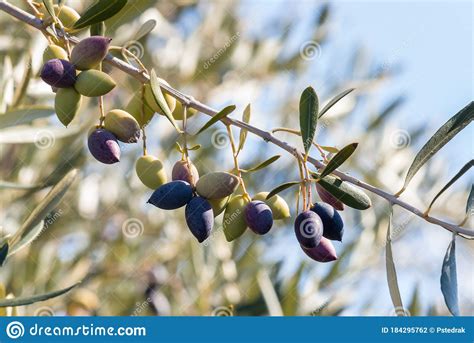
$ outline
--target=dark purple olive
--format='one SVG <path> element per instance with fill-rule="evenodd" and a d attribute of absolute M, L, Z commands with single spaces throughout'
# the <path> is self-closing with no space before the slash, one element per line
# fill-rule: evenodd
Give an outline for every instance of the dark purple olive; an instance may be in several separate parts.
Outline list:
<path fill-rule="evenodd" d="M 343 211 L 344 209 L 344 204 L 325 189 L 320 185 L 316 182 L 316 189 L 318 194 L 322 201 L 327 203 L 334 207 L 336 210 Z"/>
<path fill-rule="evenodd" d="M 300 244 L 301 245 L 306 248 L 313 248 L 317 246 L 320 242 L 322 237 L 323 229 L 323 225 L 321 219 L 315 212 L 309 211 L 304 211 L 298 215 L 295 221 L 294 227 L 296 236 Z"/>
<path fill-rule="evenodd" d="M 245 216 L 246 222 L 249 228 L 254 232 L 260 235 L 266 234 L 271 228 L 273 224 L 273 215 L 271 210 L 269 206 L 262 201 L 256 200 L 248 203 L 245 208 Z"/>
<path fill-rule="evenodd" d="M 214 216 L 212 208 L 210 203 L 205 199 L 198 196 L 193 198 L 186 206 L 185 210 L 185 214 L 186 222 L 190 230 L 200 243 L 209 237 L 211 231 L 214 223 Z"/>
<path fill-rule="evenodd" d="M 323 225 L 323 236 L 331 240 L 343 241 L 342 240 L 344 230 L 343 228 L 344 224 L 342 219 L 338 212 L 330 205 L 326 203 L 322 202 L 318 202 L 311 207 L 311 211 L 315 212 L 321 218 Z"/>
<path fill-rule="evenodd" d="M 117 140 L 115 136 L 110 132 L 104 129 L 96 129 L 89 135 L 88 142 L 88 146 L 89 150 L 94 157 L 99 161 L 106 164 L 112 164 L 120 161 L 120 148 Z"/>
<path fill-rule="evenodd" d="M 300 246 L 307 256 L 316 261 L 321 262 L 329 262 L 337 260 L 337 257 L 335 249 L 330 240 L 329 240 L 322 236 L 320 243 L 316 247 L 312 248 L 307 248 Z"/>
<path fill-rule="evenodd" d="M 176 209 L 186 205 L 190 202 L 193 196 L 193 192 L 192 188 L 189 183 L 181 180 L 177 180 L 164 184 L 155 190 L 152 195 L 148 201 L 150 203 L 161 209 L 170 210 Z"/>
<path fill-rule="evenodd" d="M 65 88 L 72 87 L 76 80 L 76 71 L 74 66 L 69 62 L 65 60 L 59 59 L 51 59 L 44 64 L 41 71 L 40 75 L 43 81 L 50 85 L 54 87 L 61 88 Z"/>

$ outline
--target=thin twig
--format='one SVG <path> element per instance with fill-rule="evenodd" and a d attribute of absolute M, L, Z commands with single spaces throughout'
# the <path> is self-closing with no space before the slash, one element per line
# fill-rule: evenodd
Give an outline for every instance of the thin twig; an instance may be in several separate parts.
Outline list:
<path fill-rule="evenodd" d="M 338 171 L 332 173 L 342 180 L 357 186 L 377 195 L 385 199 L 394 205 L 397 205 L 431 223 L 442 227 L 454 233 L 473 237 L 474 231 L 452 224 L 431 216 L 425 216 L 422 211 L 396 197 L 392 194 L 368 184 L 353 177 Z M 265 131 L 236 119 L 224 118 L 221 121 L 226 125 L 234 126 L 245 129 L 255 135 L 261 137 L 264 141 L 269 142 L 277 146 L 293 155 L 302 155 L 296 148 L 287 143 L 276 138 L 269 132 Z M 0 9 L 21 21 L 44 32 L 46 31 L 43 21 L 4 0 L 0 2 Z M 190 107 L 210 116 L 213 116 L 219 112 L 196 100 L 191 96 L 184 94 L 170 86 L 164 83 L 160 82 L 161 88 L 179 101 L 185 103 Z M 128 74 L 143 83 L 150 82 L 150 77 L 146 72 L 135 67 L 109 54 L 105 58 L 104 62 Z M 307 161 L 317 168 L 321 168 L 325 166 L 323 163 L 308 155 Z M 67 35 L 66 39 L 72 44 L 77 44 L 79 40 L 75 37 Z"/>

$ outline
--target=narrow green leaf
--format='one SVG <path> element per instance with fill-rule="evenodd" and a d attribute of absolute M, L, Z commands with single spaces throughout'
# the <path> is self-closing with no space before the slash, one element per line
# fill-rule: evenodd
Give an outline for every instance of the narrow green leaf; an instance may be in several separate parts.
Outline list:
<path fill-rule="evenodd" d="M 405 315 L 405 313 L 399 289 L 396 270 L 395 265 L 393 260 L 393 256 L 391 242 L 391 230 L 393 215 L 393 208 L 394 207 L 390 206 L 390 213 L 388 226 L 386 238 L 386 269 L 388 286 L 393 305 L 397 316 L 401 316 Z"/>
<path fill-rule="evenodd" d="M 226 117 L 235 110 L 236 106 L 234 105 L 229 105 L 223 109 L 211 118 L 196 134 L 196 135 L 201 133 L 208 128 L 225 117 Z"/>
<path fill-rule="evenodd" d="M 25 96 L 27 92 L 28 86 L 30 82 L 33 78 L 32 73 L 33 75 L 33 68 L 31 68 L 32 62 L 32 57 L 30 53 L 28 53 L 28 59 L 22 79 L 20 83 L 17 87 L 15 92 L 14 99 L 12 104 L 12 108 L 15 108 L 19 106 L 22 100 Z"/>
<path fill-rule="evenodd" d="M 353 154 L 356 149 L 358 145 L 358 143 L 353 143 L 348 145 L 343 148 L 330 160 L 326 166 L 322 171 L 320 177 L 322 178 L 330 174 L 340 166 Z"/>
<path fill-rule="evenodd" d="M 280 185 L 275 188 L 267 195 L 266 199 L 270 199 L 273 196 L 293 186 L 301 184 L 300 183 L 300 181 L 291 181 L 293 182 L 288 182 Z"/>
<path fill-rule="evenodd" d="M 80 284 L 82 282 L 78 282 L 78 283 L 63 289 L 43 294 L 29 297 L 18 298 L 4 299 L 0 300 L 0 307 L 12 307 L 28 305 L 54 298 L 62 295 L 68 292 Z"/>
<path fill-rule="evenodd" d="M 300 129 L 302 136 L 303 144 L 307 156 L 313 142 L 317 124 L 318 115 L 319 103 L 317 95 L 315 91 L 312 87 L 307 87 L 303 92 L 300 99 L 299 109 L 300 121 Z"/>
<path fill-rule="evenodd" d="M 473 210 L 474 206 L 474 185 L 471 185 L 471 189 L 469 194 L 468 197 L 466 204 L 465 217 L 463 221 L 460 225 L 460 226 L 464 225 L 467 220 L 468 220 L 470 215 Z"/>
<path fill-rule="evenodd" d="M 419 294 L 419 288 L 420 287 L 416 286 L 413 293 L 412 298 L 408 307 L 408 312 L 410 315 L 411 316 L 419 316 L 421 315 L 420 310 L 421 312 L 421 306 Z"/>
<path fill-rule="evenodd" d="M 36 119 L 48 117 L 54 114 L 55 112 L 54 108 L 46 106 L 27 106 L 29 107 L 24 107 L 10 110 L 3 114 L 0 114 L 0 130 L 8 127 L 20 125 L 24 124 L 29 123 Z"/>
<path fill-rule="evenodd" d="M 363 210 L 367 209 L 371 207 L 371 201 L 367 194 L 361 190 L 357 188 L 346 182 L 344 182 L 338 178 L 328 175 L 318 181 L 319 185 L 320 185 L 337 199 L 346 205 L 354 209 Z M 315 179 L 319 178 L 319 174 L 311 172 L 311 174 Z"/>
<path fill-rule="evenodd" d="M 137 41 L 139 40 L 150 33 L 156 26 L 156 20 L 152 19 L 150 19 L 145 22 L 135 34 L 133 37 L 133 39 Z"/>
<path fill-rule="evenodd" d="M 61 181 L 53 187 L 50 191 L 45 197 L 38 205 L 28 217 L 21 227 L 14 235 L 10 241 L 10 245 L 14 245 L 31 230 L 37 226 L 46 216 L 60 201 L 75 179 L 77 175 L 77 169 L 73 169 L 65 175 Z"/>
<path fill-rule="evenodd" d="M 276 155 L 262 162 L 256 166 L 249 169 L 242 169 L 239 171 L 246 173 L 250 172 L 254 172 L 262 169 L 266 167 L 276 161 L 282 156 L 280 155 Z"/>
<path fill-rule="evenodd" d="M 5 242 L 0 249 L 0 267 L 3 266 L 4 263 L 8 254 L 9 249 L 9 245 L 8 242 Z"/>
<path fill-rule="evenodd" d="M 104 21 L 110 18 L 116 14 L 127 4 L 127 0 L 99 0 L 88 8 L 77 22 L 73 26 L 74 29 L 80 29 L 99 22 Z"/>
<path fill-rule="evenodd" d="M 327 146 L 319 145 L 320 148 L 330 153 L 332 153 L 337 154 L 339 151 L 339 149 L 335 148 L 337 147 Z"/>
<path fill-rule="evenodd" d="M 430 210 L 433 205 L 435 201 L 439 198 L 439 196 L 443 193 L 473 166 L 474 166 L 474 160 L 470 160 L 466 165 L 464 165 L 458 173 L 441 189 L 433 199 L 428 208 L 428 212 Z"/>
<path fill-rule="evenodd" d="M 55 15 L 53 0 L 43 0 L 43 3 L 47 11 L 53 19 L 54 22 L 58 21 L 57 20 L 56 13 Z"/>
<path fill-rule="evenodd" d="M 150 76 L 150 84 L 153 96 L 156 102 L 161 109 L 164 114 L 170 122 L 175 128 L 178 132 L 182 132 L 181 131 L 176 123 L 169 107 L 162 92 L 158 78 L 154 70 L 152 70 Z"/>
<path fill-rule="evenodd" d="M 441 282 L 441 290 L 446 304 L 451 314 L 455 316 L 459 316 L 460 314 L 458 302 L 458 294 L 456 262 L 455 251 L 455 237 L 453 234 L 453 238 L 448 247 L 444 258 L 441 273 L 440 284 Z"/>
<path fill-rule="evenodd" d="M 400 195 L 406 188 L 411 180 L 420 168 L 438 151 L 458 133 L 474 119 L 474 102 L 471 102 L 450 119 L 443 125 L 438 130 L 421 149 L 416 156 L 411 165 L 406 176 L 404 184 L 401 190 L 396 195 Z"/>
<path fill-rule="evenodd" d="M 247 137 L 248 130 L 242 128 L 240 131 L 238 152 L 239 150 L 240 152 L 243 148 Z M 243 122 L 248 124 L 250 122 L 251 114 L 251 106 L 249 103 L 244 110 L 242 117 L 242 120 Z"/>
<path fill-rule="evenodd" d="M 41 222 L 26 233 L 18 242 L 11 246 L 11 248 L 8 254 L 8 258 L 9 257 L 13 255 L 24 248 L 28 246 L 37 238 L 38 238 L 45 228 L 45 223 L 43 219 Z"/>
<path fill-rule="evenodd" d="M 93 24 L 90 27 L 90 35 L 93 36 L 105 36 L 106 26 L 104 22 L 105 21 L 100 21 L 100 22 Z"/>
<path fill-rule="evenodd" d="M 323 107 L 323 109 L 319 112 L 318 117 L 319 118 L 320 118 L 332 107 L 343 98 L 354 90 L 354 88 L 349 88 L 351 89 L 346 90 L 341 93 L 337 95 L 329 101 L 327 105 Z"/>

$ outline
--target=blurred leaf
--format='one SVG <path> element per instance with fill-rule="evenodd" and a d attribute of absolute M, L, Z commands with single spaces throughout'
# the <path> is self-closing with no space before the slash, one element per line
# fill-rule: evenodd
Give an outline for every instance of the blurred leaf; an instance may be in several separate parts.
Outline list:
<path fill-rule="evenodd" d="M 410 304 L 408 308 L 408 313 L 409 311 L 410 316 L 419 316 L 421 313 L 421 306 L 419 296 L 419 289 L 417 285 L 414 290 L 412 298 Z"/>
<path fill-rule="evenodd" d="M 80 29 L 88 26 L 94 24 L 104 21 L 118 13 L 127 3 L 127 0 L 99 0 L 88 8 L 83 14 L 79 20 L 74 24 L 73 29 Z"/>
<path fill-rule="evenodd" d="M 6 299 L 0 300 L 0 307 L 7 307 L 22 306 L 32 304 L 43 301 L 60 296 L 68 292 L 81 283 L 79 282 L 64 289 L 47 293 L 40 295 L 30 296 L 32 297 L 16 298 Z"/>
<path fill-rule="evenodd" d="M 318 116 L 318 118 L 320 118 L 332 107 L 343 98 L 354 90 L 354 88 L 351 88 L 337 95 L 332 99 L 329 102 L 319 113 Z"/>
<path fill-rule="evenodd" d="M 13 109 L 19 105 L 26 94 L 28 86 L 32 78 L 32 57 L 30 53 L 28 56 L 28 61 L 26 65 L 24 74 L 20 84 L 17 88 L 14 95 L 14 99 L 12 105 Z"/>
<path fill-rule="evenodd" d="M 471 189 L 469 194 L 468 197 L 466 204 L 465 217 L 460 226 L 464 225 L 467 220 L 468 220 L 472 210 L 473 210 L 474 204 L 474 185 L 471 185 Z"/>
<path fill-rule="evenodd" d="M 266 160 L 254 167 L 249 169 L 241 169 L 241 172 L 247 173 L 250 172 L 254 172 L 262 169 L 266 167 L 276 161 L 282 156 L 280 155 L 276 155 Z"/>
<path fill-rule="evenodd" d="M 57 18 L 54 9 L 53 0 L 43 0 L 43 5 L 44 3 L 45 8 L 52 18 L 53 18 L 54 22 L 57 22 Z"/>
<path fill-rule="evenodd" d="M 36 227 L 46 216 L 60 201 L 75 179 L 77 175 L 77 169 L 74 169 L 64 176 L 64 177 L 59 183 L 54 186 L 46 196 L 38 205 L 28 217 L 21 227 L 14 235 L 10 241 L 10 245 L 14 246 L 20 239 L 23 236 Z"/>
<path fill-rule="evenodd" d="M 42 233 L 45 228 L 45 223 L 43 219 L 42 221 L 26 233 L 16 244 L 12 245 L 10 250 L 8 254 L 8 258 L 9 257 L 13 255 L 22 249 L 28 246 Z"/>
<path fill-rule="evenodd" d="M 319 145 L 320 148 L 330 153 L 338 153 L 339 151 L 340 150 L 335 147 Z"/>
<path fill-rule="evenodd" d="M 361 190 L 355 187 L 350 184 L 330 175 L 328 175 L 318 181 L 321 186 L 335 197 L 335 198 L 351 208 L 362 210 L 368 209 L 371 205 L 371 201 L 367 194 Z M 311 175 L 317 179 L 319 178 L 319 174 L 311 172 Z"/>
<path fill-rule="evenodd" d="M 170 122 L 175 128 L 179 132 L 181 132 L 175 121 L 170 109 L 161 90 L 158 78 L 154 70 L 152 70 L 150 76 L 150 84 L 153 96 L 156 102 L 161 109 L 164 114 Z"/>
<path fill-rule="evenodd" d="M 356 149 L 358 145 L 358 143 L 351 143 L 343 148 L 332 158 L 321 172 L 320 178 L 322 178 L 330 174 L 345 162 L 353 153 Z"/>
<path fill-rule="evenodd" d="M 211 118 L 196 134 L 196 135 L 201 133 L 205 130 L 210 127 L 214 124 L 222 119 L 227 116 L 235 110 L 236 106 L 234 105 L 229 105 L 223 109 Z"/>
<path fill-rule="evenodd" d="M 440 281 L 441 283 L 441 288 L 445 302 L 451 314 L 455 316 L 460 316 L 458 301 L 457 276 L 456 266 L 455 249 L 455 238 L 454 234 L 452 240 L 447 249 L 443 262 Z"/>
<path fill-rule="evenodd" d="M 54 144 L 55 140 L 75 135 L 83 132 L 83 126 L 71 126 L 66 129 L 63 127 L 49 126 L 47 127 L 25 127 L 6 130 L 0 132 L 0 143 L 5 144 L 22 144 L 37 143 L 39 147 L 47 147 L 48 144 Z"/>
<path fill-rule="evenodd" d="M 133 38 L 133 39 L 137 41 L 149 34 L 155 27 L 156 25 L 156 20 L 150 19 L 145 22 L 136 33 Z"/>
<path fill-rule="evenodd" d="M 195 145 L 191 147 L 188 148 L 189 151 L 192 151 L 197 150 L 201 148 L 201 146 L 202 145 L 199 144 Z"/>
<path fill-rule="evenodd" d="M 8 242 L 5 242 L 0 249 L 0 267 L 3 266 L 5 260 L 8 254 L 9 249 L 9 245 Z"/>
<path fill-rule="evenodd" d="M 105 21 L 100 21 L 100 22 L 93 24 L 90 27 L 90 35 L 93 36 L 105 36 L 106 26 L 104 22 Z"/>
<path fill-rule="evenodd" d="M 404 191 L 411 180 L 420 168 L 438 151 L 458 133 L 472 121 L 474 117 L 474 102 L 471 102 L 445 123 L 429 140 L 418 153 L 412 163 L 407 173 L 403 187 L 397 194 L 398 196 Z"/>
<path fill-rule="evenodd" d="M 0 114 L 0 129 L 18 125 L 25 124 L 37 119 L 42 118 L 48 117 L 56 113 L 55 112 L 54 108 L 46 106 L 29 106 L 10 110 L 3 114 Z"/>
<path fill-rule="evenodd" d="M 428 208 L 427 212 L 430 210 L 434 203 L 442 193 L 443 193 L 473 166 L 474 166 L 474 160 L 470 160 L 466 165 L 464 165 L 458 173 L 441 189 L 433 199 Z"/>
<path fill-rule="evenodd" d="M 297 310 L 299 301 L 299 293 L 298 286 L 300 282 L 305 265 L 304 263 L 301 263 L 297 270 L 289 280 L 288 285 L 285 291 L 285 294 L 283 294 L 281 303 L 284 315 L 287 316 L 293 316 L 297 314 Z"/>
<path fill-rule="evenodd" d="M 43 187 L 43 185 L 41 184 L 25 185 L 17 183 L 9 182 L 0 180 L 0 190 L 3 189 L 15 189 L 32 190 L 39 189 Z"/>
<path fill-rule="evenodd" d="M 299 105 L 300 119 L 300 129 L 302 137 L 304 148 L 307 156 L 310 149 L 313 141 L 316 129 L 318 116 L 318 111 L 319 103 L 317 95 L 315 91 L 312 87 L 307 87 L 303 92 L 301 96 Z"/>
<path fill-rule="evenodd" d="M 179 143 L 180 142 L 175 142 L 175 146 L 178 152 L 183 153 L 184 153 L 183 149 Z"/>
<path fill-rule="evenodd" d="M 393 256 L 391 242 L 391 230 L 393 214 L 393 208 L 394 207 L 390 206 L 390 211 L 389 220 L 386 238 L 386 263 L 387 281 L 391 299 L 394 306 L 395 312 L 398 316 L 404 314 L 399 314 L 405 311 L 404 310 L 402 301 L 399 289 L 396 270 L 395 265 L 393 260 Z"/>
<path fill-rule="evenodd" d="M 300 181 L 291 181 L 293 182 L 288 182 L 280 185 L 275 188 L 267 195 L 266 199 L 270 199 L 273 196 L 293 186 L 301 184 L 300 183 Z"/>
<path fill-rule="evenodd" d="M 241 151 L 243 149 L 247 136 L 248 131 L 247 130 L 242 128 L 240 131 L 239 142 L 239 146 L 237 151 Z M 244 110 L 242 117 L 242 120 L 243 122 L 248 124 L 250 122 L 251 114 L 251 106 L 249 103 Z"/>
<path fill-rule="evenodd" d="M 404 96 L 400 96 L 392 101 L 373 121 L 369 124 L 366 130 L 366 132 L 372 131 L 389 118 L 390 115 L 395 112 L 396 109 L 403 104 L 406 100 Z"/>

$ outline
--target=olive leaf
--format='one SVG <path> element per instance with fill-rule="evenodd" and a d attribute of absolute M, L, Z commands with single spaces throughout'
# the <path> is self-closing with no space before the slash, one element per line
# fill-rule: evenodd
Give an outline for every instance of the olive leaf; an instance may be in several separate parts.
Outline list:
<path fill-rule="evenodd" d="M 29 297 L 18 298 L 4 299 L 0 300 L 0 307 L 11 307 L 28 305 L 46 300 L 60 296 L 68 292 L 80 284 L 82 282 L 78 282 L 78 283 L 63 289 L 43 294 Z"/>
<path fill-rule="evenodd" d="M 399 289 L 396 270 L 395 265 L 393 259 L 393 255 L 391 243 L 391 229 L 393 217 L 393 208 L 394 207 L 390 206 L 390 212 L 386 238 L 386 269 L 388 286 L 393 305 L 394 305 L 395 313 L 398 315 L 404 315 L 405 311 L 404 310 L 402 301 Z"/>
<path fill-rule="evenodd" d="M 42 184 L 37 184 L 27 185 L 11 182 L 0 180 L 0 190 L 3 189 L 10 189 L 29 190 L 33 190 L 40 189 L 45 186 Z"/>
<path fill-rule="evenodd" d="M 175 142 L 175 148 L 176 148 L 178 152 L 183 153 L 184 153 L 184 151 L 180 144 L 177 142 Z"/>
<path fill-rule="evenodd" d="M 54 22 L 57 22 L 57 18 L 55 13 L 54 8 L 53 0 L 43 0 L 43 5 L 44 3 L 45 8 L 52 18 Z"/>
<path fill-rule="evenodd" d="M 326 151 L 330 153 L 338 153 L 339 151 L 340 150 L 335 147 L 329 146 L 319 145 L 319 146 L 321 149 Z"/>
<path fill-rule="evenodd" d="M 139 40 L 150 33 L 155 27 L 157 23 L 156 20 L 152 19 L 148 20 L 139 28 L 139 29 L 135 34 L 133 37 L 133 40 L 137 41 Z"/>
<path fill-rule="evenodd" d="M 341 93 L 337 95 L 329 101 L 327 105 L 323 107 L 323 109 L 319 112 L 318 117 L 319 118 L 320 118 L 332 107 L 343 98 L 354 90 L 354 88 L 349 88 L 351 89 L 346 90 Z"/>
<path fill-rule="evenodd" d="M 37 143 L 39 147 L 43 144 L 52 144 L 55 140 L 67 137 L 70 137 L 83 132 L 84 126 L 72 126 L 67 128 L 54 126 L 38 127 L 25 127 L 5 130 L 0 132 L 0 143 L 5 144 L 20 144 Z"/>
<path fill-rule="evenodd" d="M 441 290 L 446 304 L 451 314 L 455 316 L 459 316 L 460 314 L 458 302 L 457 275 L 456 267 L 455 246 L 455 236 L 454 234 L 452 240 L 448 247 L 444 258 L 442 267 L 440 280 L 441 286 Z"/>
<path fill-rule="evenodd" d="M 99 0 L 88 8 L 86 10 L 79 20 L 74 24 L 73 29 L 80 29 L 86 27 L 90 25 L 95 24 L 110 18 L 116 14 L 127 4 L 127 0 Z"/>
<path fill-rule="evenodd" d="M 201 133 L 205 130 L 210 127 L 214 124 L 222 119 L 227 116 L 235 110 L 236 106 L 234 105 L 229 105 L 216 114 L 195 134 L 197 135 Z"/>
<path fill-rule="evenodd" d="M 468 220 L 472 210 L 474 207 L 474 185 L 471 185 L 471 189 L 466 203 L 465 216 L 464 220 L 461 222 L 460 226 L 464 225 L 467 220 Z"/>
<path fill-rule="evenodd" d="M 28 86 L 30 82 L 33 78 L 33 68 L 31 67 L 32 63 L 32 56 L 30 52 L 28 55 L 28 59 L 22 79 L 20 83 L 17 87 L 15 92 L 13 101 L 12 106 L 12 108 L 18 107 L 27 92 Z"/>
<path fill-rule="evenodd" d="M 100 22 L 93 24 L 90 27 L 90 35 L 93 36 L 102 36 L 105 34 L 106 28 L 104 21 L 100 21 Z"/>
<path fill-rule="evenodd" d="M 55 112 L 54 108 L 47 106 L 29 106 L 27 107 L 18 108 L 10 110 L 3 114 L 0 114 L 0 129 L 2 129 L 13 126 L 29 123 L 36 119 L 48 117 L 54 114 Z"/>
<path fill-rule="evenodd" d="M 403 96 L 399 96 L 386 106 L 376 118 L 371 121 L 366 130 L 368 132 L 373 130 L 379 126 L 386 120 L 390 117 L 391 114 L 395 112 L 395 110 L 405 102 L 405 97 Z"/>
<path fill-rule="evenodd" d="M 169 107 L 161 90 L 160 84 L 157 76 L 154 70 L 152 70 L 150 76 L 150 84 L 153 96 L 156 102 L 164 114 L 170 122 L 175 128 L 178 132 L 182 132 L 181 131 L 176 123 Z"/>
<path fill-rule="evenodd" d="M 283 183 L 272 190 L 266 197 L 266 199 L 270 199 L 273 196 L 293 186 L 301 184 L 300 183 L 300 181 L 293 181 L 291 182 Z"/>
<path fill-rule="evenodd" d="M 434 203 L 439 197 L 442 193 L 443 193 L 473 166 L 474 166 L 474 160 L 470 160 L 466 165 L 464 165 L 458 173 L 441 189 L 433 199 L 428 207 L 427 212 L 430 210 Z"/>
<path fill-rule="evenodd" d="M 332 158 L 321 172 L 321 176 L 320 177 L 322 178 L 328 175 L 338 168 L 340 166 L 353 154 L 356 149 L 358 145 L 358 143 L 351 143 L 343 148 Z"/>
<path fill-rule="evenodd" d="M 406 188 L 411 180 L 420 168 L 438 151 L 474 119 L 474 102 L 471 102 L 450 119 L 443 125 L 436 132 L 420 150 L 413 161 L 407 173 L 402 189 L 395 194 L 400 195 Z"/>
<path fill-rule="evenodd" d="M 77 175 L 77 169 L 73 169 L 64 176 L 50 191 L 45 197 L 31 213 L 17 232 L 13 236 L 9 242 L 12 247 L 22 239 L 28 232 L 36 227 L 46 216 L 60 201 L 75 179 Z"/>
<path fill-rule="evenodd" d="M 346 205 L 354 209 L 363 210 L 367 209 L 371 207 L 371 201 L 367 194 L 361 190 L 355 187 L 350 184 L 330 175 L 320 179 L 318 173 L 311 172 L 311 174 L 323 188 L 333 195 L 336 199 L 340 201 Z"/>
<path fill-rule="evenodd" d="M 302 137 L 304 148 L 307 156 L 312 145 L 316 129 L 317 124 L 319 103 L 317 95 L 315 91 L 312 87 L 307 87 L 303 92 L 300 98 L 299 108 L 300 124 L 300 129 Z"/>
<path fill-rule="evenodd" d="M 46 229 L 44 220 L 42 220 L 42 221 L 26 233 L 18 242 L 11 246 L 11 247 L 8 254 L 7 253 L 7 257 L 9 257 L 13 255 L 22 249 L 28 246 Z"/>
<path fill-rule="evenodd" d="M 260 170 L 266 167 L 276 161 L 282 156 L 280 155 L 276 155 L 262 162 L 256 166 L 248 169 L 241 169 L 240 171 L 244 173 L 253 172 Z"/>
<path fill-rule="evenodd" d="M 4 261 L 5 261 L 8 254 L 9 249 L 9 245 L 8 242 L 5 242 L 0 249 L 0 267 L 3 266 Z"/>
<path fill-rule="evenodd" d="M 239 144 L 237 152 L 238 151 L 239 152 L 243 149 L 247 136 L 248 130 L 243 128 L 241 128 L 239 138 Z M 242 121 L 247 124 L 250 122 L 251 114 L 251 106 L 249 103 L 244 110 L 242 117 Z"/>

